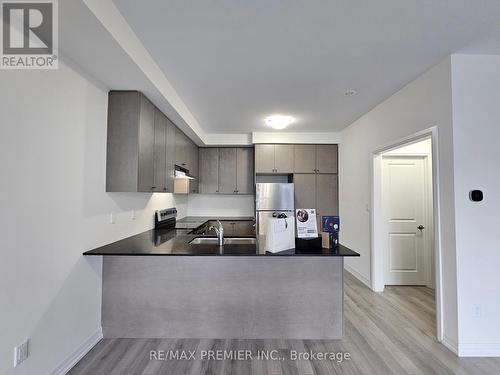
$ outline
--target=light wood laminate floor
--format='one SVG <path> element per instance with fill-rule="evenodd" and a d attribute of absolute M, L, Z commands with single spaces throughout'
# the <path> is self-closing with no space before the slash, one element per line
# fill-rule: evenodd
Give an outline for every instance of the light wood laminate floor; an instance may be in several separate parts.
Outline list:
<path fill-rule="evenodd" d="M 197 339 L 103 339 L 71 370 L 70 374 L 108 375 L 113 374 L 176 375 L 193 374 L 235 375 L 254 374 L 258 375 L 273 374 L 318 374 L 378 374 L 382 375 L 393 374 L 472 374 L 500 374 L 500 358 L 459 358 L 435 340 L 435 314 L 433 290 L 425 287 L 387 287 L 384 293 L 374 293 L 347 272 L 345 276 L 345 337 L 341 340 L 332 341 L 322 340 L 259 340 Z M 250 350 L 255 352 L 278 349 L 281 360 L 243 360 L 200 360 L 202 350 Z M 352 358 L 339 363 L 329 360 L 290 360 L 291 351 L 304 352 L 348 352 Z M 150 360 L 150 350 L 174 350 L 196 351 L 196 360 L 172 360 L 166 361 Z"/>

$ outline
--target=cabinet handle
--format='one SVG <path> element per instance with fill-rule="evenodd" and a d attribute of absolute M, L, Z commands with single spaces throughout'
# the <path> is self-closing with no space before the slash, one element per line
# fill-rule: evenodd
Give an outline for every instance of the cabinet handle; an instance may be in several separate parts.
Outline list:
<path fill-rule="evenodd" d="M 162 189 L 165 191 L 167 191 L 167 188 L 165 187 Z"/>
<path fill-rule="evenodd" d="M 152 186 L 151 189 L 156 189 L 156 187 L 154 186 Z"/>

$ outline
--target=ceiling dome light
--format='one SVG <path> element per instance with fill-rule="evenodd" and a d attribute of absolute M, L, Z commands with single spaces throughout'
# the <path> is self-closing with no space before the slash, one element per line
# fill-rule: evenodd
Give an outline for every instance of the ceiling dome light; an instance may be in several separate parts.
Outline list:
<path fill-rule="evenodd" d="M 291 116 L 285 115 L 281 115 L 277 114 L 277 115 L 268 116 L 265 120 L 266 124 L 271 127 L 275 129 L 280 130 L 285 128 L 295 121 L 295 118 Z"/>

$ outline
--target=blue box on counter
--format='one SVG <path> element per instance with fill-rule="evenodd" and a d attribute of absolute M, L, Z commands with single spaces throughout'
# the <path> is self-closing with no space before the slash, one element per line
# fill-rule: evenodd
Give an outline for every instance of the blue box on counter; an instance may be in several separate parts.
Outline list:
<path fill-rule="evenodd" d="M 338 216 L 322 216 L 322 230 L 323 232 L 334 233 L 338 233 L 340 230 L 340 217 Z"/>

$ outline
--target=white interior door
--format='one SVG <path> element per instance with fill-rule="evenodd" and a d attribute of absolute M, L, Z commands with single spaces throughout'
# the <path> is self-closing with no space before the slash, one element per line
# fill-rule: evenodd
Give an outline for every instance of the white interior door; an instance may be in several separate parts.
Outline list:
<path fill-rule="evenodd" d="M 385 285 L 426 285 L 426 279 L 426 228 L 426 190 L 425 161 L 424 157 L 384 156 L 382 160 L 382 214 L 384 231 L 385 261 Z"/>

